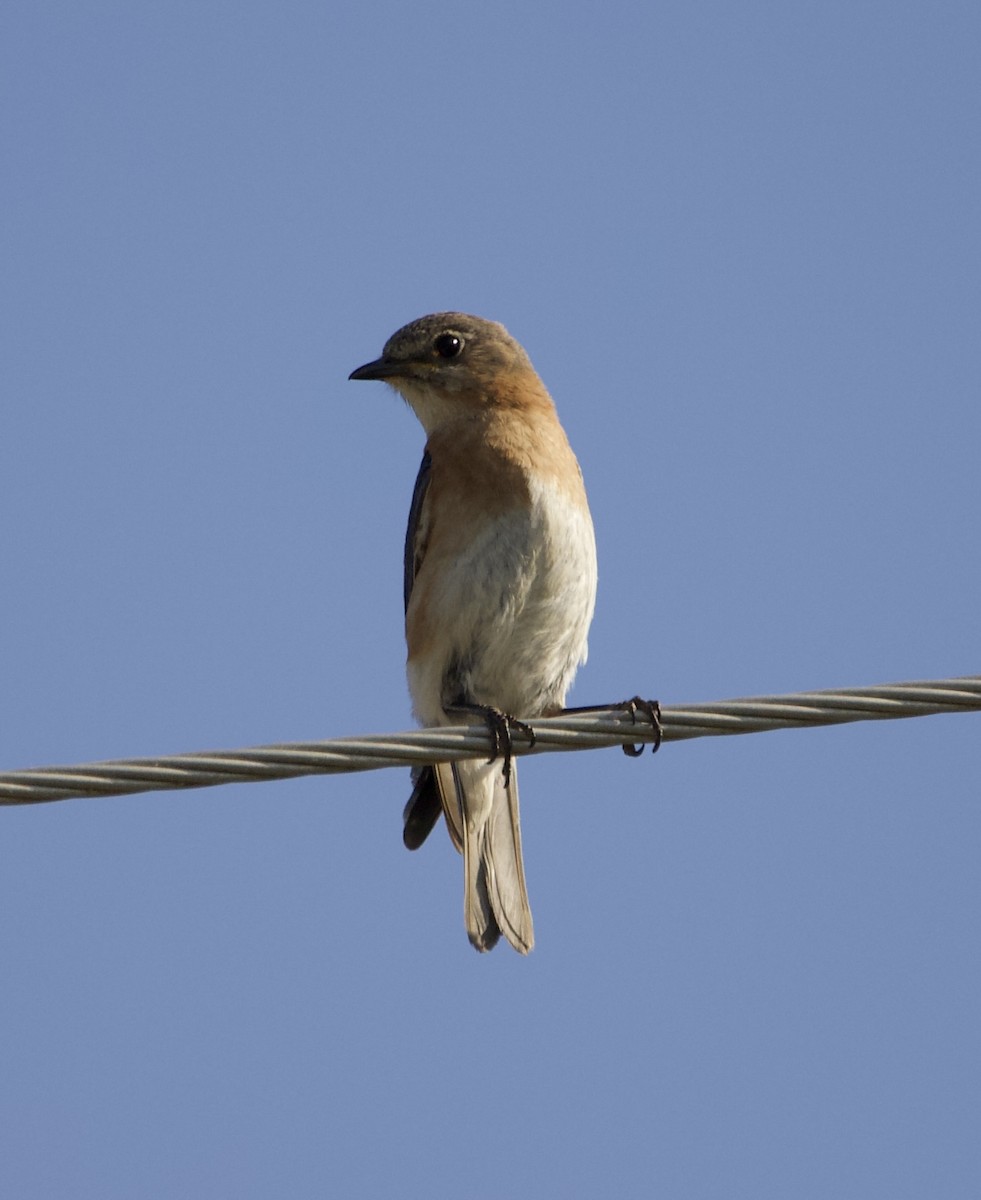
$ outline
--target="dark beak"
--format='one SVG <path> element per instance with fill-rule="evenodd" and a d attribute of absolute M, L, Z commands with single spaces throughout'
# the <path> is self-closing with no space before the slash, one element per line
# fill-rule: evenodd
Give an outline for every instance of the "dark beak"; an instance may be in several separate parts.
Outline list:
<path fill-rule="evenodd" d="M 399 374 L 402 364 L 381 358 L 358 367 L 349 376 L 349 380 L 384 380 Z"/>

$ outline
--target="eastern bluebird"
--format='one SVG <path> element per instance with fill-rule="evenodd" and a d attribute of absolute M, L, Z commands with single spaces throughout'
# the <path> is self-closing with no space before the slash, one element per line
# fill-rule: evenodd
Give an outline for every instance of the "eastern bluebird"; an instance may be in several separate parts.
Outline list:
<path fill-rule="evenodd" d="M 350 379 L 385 380 L 403 396 L 422 424 L 428 439 L 414 490 L 405 544 L 404 585 L 408 683 L 417 720 L 432 727 L 480 717 L 488 721 L 505 762 L 464 761 L 414 771 L 414 789 L 405 811 L 405 844 L 412 849 L 422 844 L 442 809 L 452 841 L 465 857 L 465 923 L 471 943 L 480 951 L 492 949 L 502 932 L 516 950 L 527 954 L 534 940 L 522 860 L 516 766 L 510 759 L 510 729 L 519 719 L 560 712 L 578 666 L 585 661 L 597 579 L 594 533 L 580 470 L 549 395 L 522 347 L 498 324 L 458 312 L 429 315 L 404 326 L 387 341 L 380 358 L 356 369 Z"/>

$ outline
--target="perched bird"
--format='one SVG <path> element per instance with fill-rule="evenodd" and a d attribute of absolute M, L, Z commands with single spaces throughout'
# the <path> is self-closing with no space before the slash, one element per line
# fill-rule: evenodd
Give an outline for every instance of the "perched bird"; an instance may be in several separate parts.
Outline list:
<path fill-rule="evenodd" d="M 465 860 L 465 928 L 478 951 L 491 950 L 502 933 L 516 950 L 527 954 L 534 941 L 522 859 L 516 767 L 510 756 L 510 729 L 521 720 L 560 712 L 579 664 L 585 661 L 597 579 L 594 534 L 580 470 L 549 395 L 522 347 L 498 324 L 459 312 L 426 315 L 397 331 L 384 346 L 382 356 L 352 372 L 351 380 L 384 380 L 403 396 L 423 425 L 427 441 L 412 500 L 405 546 L 404 585 L 408 681 L 416 718 L 428 727 L 486 719 L 501 753 L 493 760 L 436 765 L 414 772 L 414 790 L 406 807 L 404 840 L 410 849 L 421 845 L 442 809 L 451 838 Z"/>

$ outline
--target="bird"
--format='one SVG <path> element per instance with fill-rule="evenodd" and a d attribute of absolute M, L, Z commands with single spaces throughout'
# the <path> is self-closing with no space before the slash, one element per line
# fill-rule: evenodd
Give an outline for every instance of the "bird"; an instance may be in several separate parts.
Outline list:
<path fill-rule="evenodd" d="M 520 953 L 527 954 L 535 943 L 522 854 L 516 763 L 510 758 L 513 729 L 531 733 L 526 720 L 561 712 L 574 676 L 587 657 L 587 637 L 594 610 L 597 580 L 595 537 L 582 474 L 549 394 L 522 346 L 498 323 L 460 312 L 439 312 L 411 321 L 388 338 L 380 357 L 353 370 L 350 380 L 382 380 L 403 397 L 423 427 L 426 443 L 411 502 L 404 552 L 404 598 L 408 685 L 415 717 L 424 726 L 487 722 L 496 752 L 493 758 L 415 768 L 412 793 L 405 809 L 403 840 L 410 850 L 422 844 L 442 811 L 452 842 L 464 858 L 464 921 L 469 940 L 478 951 L 490 951 L 502 936 Z"/>

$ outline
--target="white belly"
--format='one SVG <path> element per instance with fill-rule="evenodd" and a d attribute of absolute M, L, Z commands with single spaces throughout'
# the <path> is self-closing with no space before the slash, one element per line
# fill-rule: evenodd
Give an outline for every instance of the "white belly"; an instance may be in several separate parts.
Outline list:
<path fill-rule="evenodd" d="M 588 629 L 593 611 L 596 587 L 596 555 L 592 525 L 587 511 L 572 503 L 561 490 L 545 488 L 534 489 L 529 511 L 509 514 L 484 530 L 427 591 L 441 635 L 436 650 L 408 664 L 409 685 L 417 718 L 425 724 L 447 723 L 444 706 L 459 700 L 495 706 L 516 717 L 533 717 L 561 708 L 578 666 L 586 659 Z"/>

